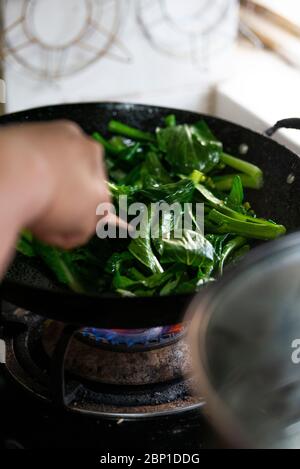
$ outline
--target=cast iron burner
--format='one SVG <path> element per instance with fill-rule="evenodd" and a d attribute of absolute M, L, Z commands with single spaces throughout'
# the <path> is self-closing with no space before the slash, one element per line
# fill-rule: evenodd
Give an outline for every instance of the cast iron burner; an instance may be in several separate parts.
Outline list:
<path fill-rule="evenodd" d="M 191 371 L 190 356 L 188 347 L 183 337 L 182 327 L 158 328 L 146 330 L 117 330 L 89 329 L 88 340 L 85 328 L 74 334 L 65 361 L 66 369 L 81 378 L 104 384 L 137 386 L 161 383 L 166 383 L 175 379 L 182 379 L 182 375 L 188 375 Z M 43 346 L 49 357 L 53 356 L 54 350 L 61 336 L 64 324 L 54 321 L 48 321 L 43 325 L 42 338 Z"/>
<path fill-rule="evenodd" d="M 13 378 L 29 391 L 42 399 L 76 412 L 98 416 L 127 418 L 139 418 L 152 417 L 190 411 L 203 406 L 203 400 L 194 396 L 191 392 L 193 378 L 184 378 L 190 371 L 189 351 L 184 336 L 184 332 L 181 326 L 131 331 L 117 330 L 111 331 L 88 328 L 78 330 L 54 321 L 50 321 L 30 312 L 15 308 L 3 314 L 4 321 L 3 336 L 6 346 L 5 362 L 7 370 Z"/>

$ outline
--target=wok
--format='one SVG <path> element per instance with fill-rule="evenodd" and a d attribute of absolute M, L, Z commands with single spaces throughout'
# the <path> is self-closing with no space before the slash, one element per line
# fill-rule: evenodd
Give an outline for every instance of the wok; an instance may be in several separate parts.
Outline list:
<path fill-rule="evenodd" d="M 144 105 L 112 103 L 87 103 L 52 106 L 29 110 L 0 117 L 0 125 L 37 121 L 48 121 L 56 119 L 70 119 L 76 122 L 89 134 L 97 130 L 106 135 L 108 121 L 112 118 L 121 120 L 130 125 L 151 131 L 163 122 L 163 117 L 174 112 L 179 123 L 192 123 L 203 117 L 218 138 L 223 142 L 225 151 L 238 156 L 240 144 L 247 144 L 249 148 L 246 159 L 260 166 L 264 172 L 265 182 L 263 189 L 257 191 L 249 190 L 246 195 L 257 214 L 285 225 L 288 231 L 293 231 L 300 226 L 300 161 L 298 156 L 266 136 L 261 135 L 234 123 L 213 117 L 185 111 Z M 109 293 L 96 296 L 90 295 L 76 294 L 65 289 L 56 283 L 47 269 L 37 259 L 28 259 L 18 253 L 1 286 L 1 298 L 44 316 L 77 326 L 79 325 L 112 328 L 138 328 L 172 324 L 180 322 L 193 295 L 173 295 L 163 297 L 131 298 L 122 298 Z M 269 134 L 281 127 L 300 127 L 300 121 L 296 119 L 288 119 L 277 124 Z M 291 185 L 287 181 L 289 174 L 294 174 L 294 181 Z"/>

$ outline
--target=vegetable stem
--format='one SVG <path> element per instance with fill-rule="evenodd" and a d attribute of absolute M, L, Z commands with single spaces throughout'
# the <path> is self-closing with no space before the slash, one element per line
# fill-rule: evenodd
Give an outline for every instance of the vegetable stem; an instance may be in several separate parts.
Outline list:
<path fill-rule="evenodd" d="M 238 236 L 237 236 L 226 244 L 222 253 L 222 256 L 219 265 L 219 272 L 221 276 L 223 273 L 224 266 L 228 258 L 233 251 L 245 245 L 247 241 L 244 237 Z"/>
<path fill-rule="evenodd" d="M 119 152 L 119 150 L 112 144 L 103 137 L 103 136 L 99 134 L 101 133 L 95 132 L 92 135 L 93 139 L 102 144 L 105 149 L 106 150 L 111 153 L 116 154 L 120 153 Z"/>
<path fill-rule="evenodd" d="M 142 131 L 138 129 L 134 128 L 115 120 L 111 120 L 108 125 L 109 132 L 116 133 L 138 140 L 143 140 L 151 142 L 154 142 L 155 140 L 154 136 L 151 133 Z"/>
<path fill-rule="evenodd" d="M 212 179 L 214 186 L 215 189 L 222 191 L 227 191 L 231 190 L 234 178 L 237 175 L 233 174 L 225 174 L 227 175 L 214 176 Z M 261 188 L 262 180 L 261 178 L 253 178 L 253 177 L 243 173 L 238 173 L 238 176 L 240 176 L 243 187 L 254 189 L 259 189 Z"/>
<path fill-rule="evenodd" d="M 238 220 L 245 223 L 257 224 L 257 225 L 261 224 L 270 226 L 274 227 L 276 224 L 261 218 L 255 218 L 248 215 L 245 215 L 236 211 L 225 205 L 224 201 L 219 199 L 212 194 L 206 187 L 200 184 L 196 184 L 195 187 L 210 204 L 213 207 L 231 219 Z M 276 226 L 281 226 L 280 224 Z"/>
<path fill-rule="evenodd" d="M 220 157 L 222 162 L 238 171 L 240 171 L 251 177 L 254 180 L 257 187 L 258 188 L 262 187 L 263 181 L 263 173 L 261 169 L 255 165 L 241 159 L 231 156 L 226 153 L 222 152 Z"/>
<path fill-rule="evenodd" d="M 216 232 L 221 234 L 226 233 L 232 233 L 246 237 L 266 240 L 270 239 L 274 239 L 284 234 L 285 234 L 286 230 L 284 226 L 275 224 L 268 222 L 257 224 L 259 223 L 252 223 L 249 221 L 243 221 L 236 219 L 234 219 L 220 212 L 213 208 L 208 217 L 209 221 L 213 222 L 217 225 Z"/>
<path fill-rule="evenodd" d="M 166 126 L 168 127 L 172 127 L 176 126 L 176 116 L 173 114 L 169 114 L 171 115 L 166 116 L 165 121 Z"/>

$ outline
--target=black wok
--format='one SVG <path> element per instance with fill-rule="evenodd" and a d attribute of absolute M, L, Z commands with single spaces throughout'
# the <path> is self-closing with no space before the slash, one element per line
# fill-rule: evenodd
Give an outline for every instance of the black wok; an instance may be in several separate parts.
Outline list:
<path fill-rule="evenodd" d="M 0 125 L 33 121 L 44 121 L 65 118 L 75 121 L 89 134 L 97 130 L 105 135 L 108 122 L 112 117 L 124 121 L 130 125 L 152 131 L 161 123 L 164 117 L 172 112 L 176 115 L 178 122 L 194 122 L 203 117 L 216 135 L 222 141 L 227 152 L 238 155 L 240 144 L 247 144 L 249 148 L 246 159 L 262 167 L 266 179 L 263 189 L 259 191 L 247 191 L 247 198 L 259 215 L 285 225 L 288 231 L 292 231 L 300 227 L 300 161 L 298 156 L 279 144 L 264 136 L 235 124 L 213 117 L 185 111 L 141 105 L 109 103 L 88 103 L 84 104 L 62 105 L 34 109 L 1 117 Z M 132 298 L 122 298 L 108 294 L 97 296 L 75 294 L 64 289 L 56 283 L 44 266 L 34 259 L 28 259 L 18 253 L 1 286 L 1 297 L 6 300 L 35 312 L 70 324 L 112 328 L 134 328 L 173 324 L 181 321 L 192 295 L 177 295 L 162 297 Z M 299 126 L 299 121 L 295 119 L 286 121 L 283 126 Z M 291 173 L 295 176 L 294 183 L 290 184 L 286 180 Z"/>

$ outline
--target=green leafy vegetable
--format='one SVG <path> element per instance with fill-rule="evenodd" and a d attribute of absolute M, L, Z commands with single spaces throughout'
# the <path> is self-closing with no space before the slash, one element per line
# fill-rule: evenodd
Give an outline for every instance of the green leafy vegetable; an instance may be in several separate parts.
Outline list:
<path fill-rule="evenodd" d="M 155 202 L 162 200 L 170 204 L 177 202 L 183 203 L 192 201 L 193 194 L 195 190 L 194 184 L 190 181 L 186 180 L 182 180 L 177 182 L 163 185 L 163 184 L 156 187 L 150 187 L 143 189 L 138 194 L 143 197 L 143 198 L 150 201 Z"/>
<path fill-rule="evenodd" d="M 232 187 L 229 196 L 227 200 L 228 205 L 232 208 L 236 208 L 242 205 L 244 197 L 244 194 L 243 187 L 241 179 L 239 175 L 236 175 L 233 180 L 232 185 Z"/>
<path fill-rule="evenodd" d="M 67 285 L 73 290 L 77 292 L 83 292 L 84 288 L 80 281 L 79 277 L 79 273 L 74 262 L 75 258 L 71 252 L 61 250 L 44 244 L 35 240 L 34 243 L 34 251 L 45 263 L 53 272 L 57 278 L 59 282 Z"/>
<path fill-rule="evenodd" d="M 108 127 L 109 131 L 123 135 L 131 138 L 137 140 L 143 140 L 151 142 L 154 142 L 155 140 L 154 136 L 150 133 L 149 132 L 145 132 L 141 130 L 133 128 L 127 125 L 115 120 L 111 120 L 108 125 Z"/>
<path fill-rule="evenodd" d="M 214 249 L 210 242 L 199 232 L 188 230 L 183 230 L 182 236 L 178 239 L 174 238 L 161 238 L 157 244 L 158 250 L 161 257 L 161 262 L 164 263 L 177 262 L 196 267 L 200 265 L 204 258 L 211 260 L 214 260 Z"/>
<path fill-rule="evenodd" d="M 92 135 L 93 138 L 98 142 L 103 145 L 104 148 L 111 153 L 116 154 L 118 154 L 120 150 L 114 145 L 105 139 L 100 133 L 96 132 L 95 131 Z"/>
<path fill-rule="evenodd" d="M 245 188 L 260 189 L 263 183 L 263 174 L 261 169 L 249 162 L 226 153 L 223 146 L 203 120 L 195 123 L 178 123 L 175 115 L 171 114 L 162 119 L 164 126 L 152 132 L 138 129 L 117 120 L 111 120 L 108 125 L 108 136 L 95 131 L 92 137 L 104 147 L 109 180 L 108 185 L 118 213 L 118 197 L 127 196 L 128 203 L 144 204 L 137 228 L 141 232 L 132 239 L 100 239 L 94 236 L 86 246 L 70 251 L 66 251 L 45 245 L 34 238 L 28 230 L 22 232 L 17 248 L 22 255 L 40 258 L 56 280 L 77 292 L 113 292 L 117 295 L 130 296 L 146 296 L 193 292 L 222 274 L 227 265 L 238 262 L 249 250 L 256 240 L 266 240 L 273 239 L 285 233 L 285 227 L 256 215 L 248 203 Z M 201 221 L 197 218 L 196 202 L 204 205 L 204 234 Z M 191 224 L 180 231 L 183 216 L 187 216 Z M 171 204 L 171 212 L 163 211 L 164 204 Z M 156 203 L 156 211 L 151 207 Z"/>
<path fill-rule="evenodd" d="M 236 176 L 235 174 L 227 174 L 223 175 L 212 176 L 212 180 L 214 188 L 220 191 L 227 191 L 231 189 L 233 181 Z M 262 180 L 260 176 L 254 177 L 242 173 L 238 173 L 244 188 L 260 189 L 262 186 Z"/>
<path fill-rule="evenodd" d="M 209 213 L 208 219 L 217 225 L 216 226 L 215 233 L 225 233 L 238 234 L 242 236 L 250 238 L 266 240 L 270 239 L 274 239 L 281 235 L 285 234 L 286 231 L 284 226 L 269 222 L 262 223 L 256 223 L 232 218 L 214 209 Z"/>
<path fill-rule="evenodd" d="M 222 152 L 221 157 L 221 161 L 230 167 L 248 176 L 253 182 L 253 186 L 258 189 L 262 187 L 263 183 L 263 174 L 260 168 L 248 162 L 238 158 L 232 156 Z"/>
<path fill-rule="evenodd" d="M 165 121 L 166 127 L 172 127 L 176 126 L 176 116 L 173 114 L 169 115 L 165 118 Z"/>
<path fill-rule="evenodd" d="M 158 187 L 162 184 L 168 184 L 172 182 L 172 180 L 166 169 L 163 166 L 159 157 L 157 153 L 152 151 L 146 154 L 145 160 L 141 168 L 141 175 L 142 183 L 143 187 Z"/>
<path fill-rule="evenodd" d="M 157 130 L 157 137 L 160 150 L 166 153 L 166 159 L 171 166 L 174 172 L 185 174 L 189 174 L 195 169 L 205 173 L 209 172 L 219 163 L 222 150 L 222 144 L 216 140 L 210 133 L 203 121 L 196 125 L 183 125 L 173 126 Z"/>
<path fill-rule="evenodd" d="M 238 236 L 230 240 L 224 247 L 220 255 L 219 272 L 221 274 L 223 273 L 224 267 L 226 262 L 232 253 L 234 251 L 246 245 L 248 249 L 249 247 L 246 243 L 246 239 L 242 237 Z"/>
<path fill-rule="evenodd" d="M 31 233 L 27 230 L 23 230 L 23 231 L 18 241 L 17 247 L 17 251 L 28 257 L 35 257 L 36 255 L 33 245 L 33 238 Z"/>
<path fill-rule="evenodd" d="M 140 235 L 131 241 L 128 248 L 131 254 L 140 262 L 150 269 L 153 274 L 162 273 L 163 269 L 153 252 L 151 244 L 151 214 L 149 218 L 149 213 L 145 212 L 142 219 L 140 229 Z"/>

